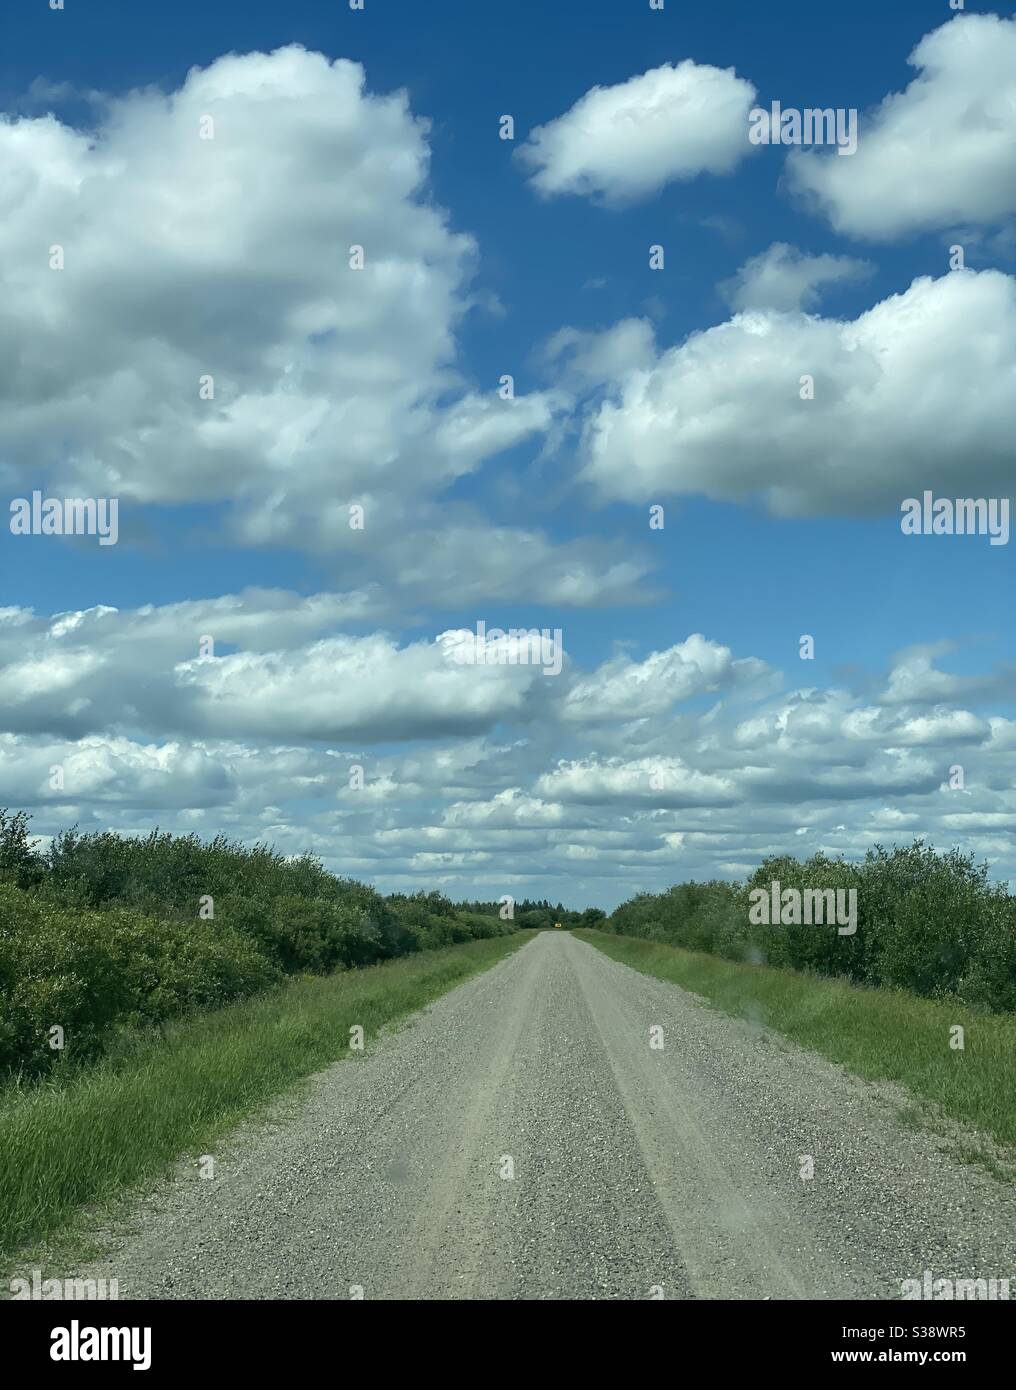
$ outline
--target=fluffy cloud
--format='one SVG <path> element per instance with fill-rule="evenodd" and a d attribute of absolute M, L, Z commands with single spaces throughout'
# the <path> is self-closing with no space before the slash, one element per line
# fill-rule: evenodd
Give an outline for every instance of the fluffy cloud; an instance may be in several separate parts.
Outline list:
<path fill-rule="evenodd" d="M 502 829 L 558 827 L 575 822 L 575 818 L 565 807 L 527 794 L 519 787 L 505 789 L 488 801 L 460 802 L 448 807 L 443 814 L 443 824 L 449 828 L 462 827 L 493 829 Z"/>
<path fill-rule="evenodd" d="M 748 152 L 748 114 L 756 93 L 752 85 L 733 72 L 686 60 L 675 66 L 667 64 L 614 86 L 592 88 L 564 115 L 536 129 L 519 152 L 519 159 L 531 172 L 531 185 L 544 196 L 568 193 L 597 197 L 609 204 L 621 204 L 647 197 L 671 181 L 687 181 L 703 173 L 728 174 Z"/>
<path fill-rule="evenodd" d="M 595 544 L 577 540 L 558 546 L 544 532 L 489 523 L 476 506 L 446 503 L 445 491 L 489 459 L 548 432 L 569 403 L 562 392 L 533 392 L 503 401 L 494 382 L 482 393 L 462 378 L 457 365 L 457 331 L 472 307 L 477 248 L 428 197 L 428 123 L 412 115 L 405 94 L 374 96 L 359 65 L 290 46 L 270 54 L 231 55 L 190 73 L 180 89 L 167 95 L 150 90 L 92 104 L 100 117 L 95 131 L 78 132 L 51 116 L 0 122 L 0 477 L 14 496 L 38 484 L 65 495 L 117 496 L 125 535 L 146 505 L 190 503 L 222 507 L 221 528 L 237 545 L 293 547 L 321 558 L 343 583 L 354 566 L 359 587 L 372 587 L 371 608 L 404 612 L 408 602 L 540 600 L 565 606 L 639 601 L 647 564 L 637 553 L 604 568 Z M 364 269 L 349 268 L 352 246 L 363 247 Z M 62 248 L 64 270 L 48 268 L 53 246 Z M 352 506 L 363 507 L 363 529 L 350 525 Z"/>
<path fill-rule="evenodd" d="M 1016 724 L 982 709 L 999 693 L 998 674 L 967 678 L 951 692 L 929 676 L 931 657 L 950 650 L 942 643 L 900 654 L 885 694 L 867 701 L 839 688 L 773 693 L 774 672 L 698 634 L 640 660 L 617 657 L 594 670 L 578 671 L 570 661 L 554 680 L 523 668 L 454 667 L 434 641 L 400 647 L 386 637 L 316 637 L 298 598 L 263 593 L 214 603 L 240 630 L 255 612 L 292 614 L 291 642 L 203 661 L 173 662 L 171 637 L 181 606 L 151 611 L 148 620 L 161 635 L 139 654 L 150 687 L 165 689 L 146 706 L 129 654 L 141 624 L 137 614 L 104 610 L 41 621 L 18 610 L 6 615 L 7 655 L 38 671 L 32 688 L 41 702 L 57 672 L 63 701 L 77 689 L 64 668 L 41 661 L 85 641 L 105 674 L 92 717 L 104 730 L 64 736 L 37 729 L 0 734 L 0 804 L 29 806 L 43 834 L 71 823 L 136 832 L 152 827 L 271 840 L 286 852 L 317 851 L 335 871 L 364 875 L 391 889 L 441 886 L 461 896 L 542 893 L 607 905 L 632 892 L 689 877 L 740 875 L 770 852 L 861 854 L 872 843 L 924 836 L 943 846 L 956 840 L 1014 873 L 1010 836 L 1016 817 Z M 130 735 L 127 720 L 181 709 L 198 730 L 189 738 Z M 306 604 L 327 627 L 332 605 L 320 595 Z M 724 697 L 703 710 L 693 701 L 716 690 Z M 964 767 L 964 788 L 949 786 L 955 764 Z M 574 719 L 576 703 L 604 718 Z M 55 765 L 63 769 L 63 786 L 51 782 Z"/>
<path fill-rule="evenodd" d="M 177 686 L 190 698 L 190 718 L 197 727 L 220 736 L 323 739 L 404 740 L 487 730 L 503 718 L 522 715 L 541 673 L 537 666 L 457 666 L 437 643 L 421 642 L 402 648 L 377 633 L 365 638 L 338 637 L 323 640 L 297 652 L 239 653 L 219 659 L 193 661 L 176 668 Z"/>
<path fill-rule="evenodd" d="M 818 303 L 824 286 L 857 280 L 871 273 L 874 268 L 868 263 L 854 258 L 829 255 L 809 256 L 787 243 L 775 243 L 765 251 L 747 261 L 733 278 L 720 286 L 721 292 L 735 311 L 770 309 L 783 312 L 813 309 Z"/>
<path fill-rule="evenodd" d="M 879 701 L 886 706 L 906 705 L 919 706 L 946 702 L 995 700 L 1009 702 L 1016 698 L 1016 669 L 1009 665 L 990 672 L 965 676 L 943 671 L 934 665 L 935 658 L 953 652 L 953 643 L 943 642 L 913 647 L 899 654 L 890 672 L 887 686 Z"/>
<path fill-rule="evenodd" d="M 725 686 L 762 677 L 769 671 L 765 664 L 754 659 L 735 661 L 729 648 L 709 641 L 700 634 L 694 634 L 685 641 L 666 650 L 653 653 L 642 662 L 634 662 L 625 654 L 619 655 L 586 678 L 577 679 L 568 691 L 561 714 L 565 720 L 578 723 L 637 719 L 664 712 L 676 702 L 709 692 L 714 692 Z"/>
<path fill-rule="evenodd" d="M 585 476 L 608 497 L 650 502 L 667 493 L 699 493 L 715 499 L 744 499 L 760 494 L 774 513 L 786 515 L 898 511 L 902 499 L 929 489 L 950 496 L 1009 496 L 1012 483 L 1012 402 L 1016 397 L 1016 279 L 992 270 L 955 272 L 938 279 L 923 278 L 850 321 L 768 311 L 741 314 L 658 355 L 652 365 L 626 371 L 590 411 L 584 429 Z M 801 399 L 801 377 L 814 378 L 814 399 Z"/>
<path fill-rule="evenodd" d="M 465 740 L 502 722 L 552 721 L 567 725 L 646 718 L 705 693 L 768 688 L 775 674 L 755 658 L 735 659 L 730 649 L 696 634 L 637 663 L 623 652 L 590 672 L 577 671 L 567 658 L 565 638 L 548 628 L 548 639 L 516 638 L 481 641 L 471 629 L 448 630 L 433 638 L 404 644 L 381 632 L 355 636 L 341 629 L 370 610 L 362 594 L 301 596 L 282 591 L 250 590 L 246 593 L 122 612 L 109 606 L 42 617 L 22 608 L 0 609 L 0 692 L 10 732 L 59 734 L 71 739 L 98 733 L 184 733 L 200 739 L 401 742 L 454 735 Z M 411 784 L 453 774 L 447 758 L 428 774 L 422 754 L 396 781 Z M 455 762 L 461 772 L 468 767 L 468 746 Z"/>
<path fill-rule="evenodd" d="M 872 115 L 861 119 L 857 153 L 847 158 L 795 150 L 788 162 L 790 185 L 826 214 L 837 230 L 856 237 L 885 241 L 929 229 L 1000 223 L 1016 214 L 1016 21 L 992 15 L 959 16 L 924 37 L 908 59 L 920 72 L 903 93 L 889 95 Z"/>
<path fill-rule="evenodd" d="M 139 729 L 180 732 L 208 738 L 402 740 L 481 732 L 505 717 L 533 717 L 551 695 L 540 665 L 459 664 L 440 641 L 428 640 L 402 645 L 383 633 L 310 636 L 340 626 L 345 615 L 358 616 L 357 602 L 322 594 L 305 599 L 271 590 L 121 613 L 109 606 L 42 619 L 23 609 L 0 610 L 0 690 L 9 731 L 58 733 L 73 738 L 88 733 Z"/>
<path fill-rule="evenodd" d="M 604 760 L 593 757 L 562 763 L 552 771 L 541 776 L 537 783 L 538 793 L 564 801 L 592 804 L 616 803 L 667 808 L 732 804 L 734 798 L 734 784 L 731 779 L 701 772 L 674 758 L 657 759 L 645 758 L 627 761 L 619 758 Z"/>
<path fill-rule="evenodd" d="M 443 525 L 435 516 L 431 533 L 410 530 L 383 543 L 367 562 L 387 588 L 403 595 L 402 604 L 422 601 L 477 605 L 507 600 L 536 602 L 557 609 L 648 602 L 653 590 L 644 583 L 650 563 L 637 547 L 626 548 L 623 557 L 606 558 L 601 540 L 579 540 L 555 543 L 544 533 L 486 524 L 465 525 L 452 508 L 445 508 Z"/>
<path fill-rule="evenodd" d="M 225 503 L 234 538 L 247 544 L 282 543 L 352 558 L 381 577 L 411 532 L 421 553 L 436 550 L 420 515 L 446 488 L 487 459 L 548 430 L 557 407 L 551 395 L 480 393 L 460 378 L 455 334 L 471 300 L 476 247 L 427 196 L 428 123 L 411 115 L 405 94 L 372 95 L 360 65 L 291 46 L 269 54 L 230 55 L 191 71 L 177 92 L 138 91 L 97 105 L 97 129 L 78 132 L 51 116 L 0 122 L 0 404 L 0 475 L 14 492 L 42 479 L 51 489 L 136 503 Z M 545 536 L 505 533 L 486 547 L 507 588 L 523 576 L 512 554 L 525 543 L 553 559 Z M 580 587 L 601 596 L 587 556 L 564 555 L 561 568 L 584 570 Z M 365 506 L 366 533 L 349 528 L 352 504 Z M 483 530 L 482 518 L 463 513 L 462 532 Z M 349 266 L 352 246 L 363 247 L 364 269 Z M 49 268 L 53 247 L 62 248 L 63 270 Z M 631 569 L 618 594 L 629 598 Z"/>
<path fill-rule="evenodd" d="M 207 638 L 212 638 L 213 650 L 223 654 L 237 644 L 255 654 L 298 645 L 316 634 L 370 616 L 372 604 L 365 594 L 300 596 L 282 591 L 249 589 L 245 593 L 122 612 L 108 605 L 46 617 L 18 608 L 0 609 L 0 695 L 5 711 L 4 727 L 11 731 L 61 733 L 69 738 L 100 731 L 145 728 L 155 733 L 188 727 L 183 692 L 175 671 L 198 657 Z"/>
<path fill-rule="evenodd" d="M 0 785 L 6 803 L 26 806 L 48 805 L 59 812 L 84 805 L 106 809 L 117 806 L 165 809 L 174 813 L 186 808 L 216 807 L 232 803 L 239 790 L 226 765 L 203 747 L 177 743 L 141 744 L 122 737 L 87 737 L 69 744 L 41 738 L 28 740 L 9 734 L 0 734 Z"/>

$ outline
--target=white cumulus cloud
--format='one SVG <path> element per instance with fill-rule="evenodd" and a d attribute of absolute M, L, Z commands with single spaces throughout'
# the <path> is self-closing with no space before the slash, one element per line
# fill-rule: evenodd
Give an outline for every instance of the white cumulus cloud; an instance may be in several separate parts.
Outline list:
<path fill-rule="evenodd" d="M 929 489 L 946 496 L 1010 496 L 1012 485 L 1013 402 L 1016 398 L 1016 279 L 995 270 L 952 272 L 938 279 L 922 278 L 850 321 L 766 310 L 740 314 L 658 354 L 652 365 L 633 368 L 617 378 L 586 416 L 583 440 L 585 477 L 609 497 L 652 502 L 667 493 L 701 494 L 716 499 L 742 500 L 761 495 L 773 513 L 785 515 L 898 512 L 902 501 Z M 800 385 L 806 376 L 814 381 L 812 400 Z"/>
<path fill-rule="evenodd" d="M 677 65 L 666 64 L 611 87 L 592 87 L 565 114 L 536 129 L 519 152 L 520 161 L 531 171 L 531 183 L 541 195 L 573 193 L 599 198 L 609 204 L 621 204 L 647 197 L 672 181 L 688 181 L 703 173 L 727 174 L 752 150 L 748 140 L 748 114 L 756 94 L 753 85 L 730 70 L 685 60 Z"/>
<path fill-rule="evenodd" d="M 791 186 L 815 204 L 841 233 L 870 240 L 890 240 L 930 229 L 1001 223 L 1016 215 L 1016 20 L 990 15 L 960 15 L 925 36 L 910 55 L 910 63 L 920 71 L 904 92 L 889 95 L 873 113 L 861 117 L 857 152 L 846 159 L 812 151 L 791 153 L 788 165 Z"/>

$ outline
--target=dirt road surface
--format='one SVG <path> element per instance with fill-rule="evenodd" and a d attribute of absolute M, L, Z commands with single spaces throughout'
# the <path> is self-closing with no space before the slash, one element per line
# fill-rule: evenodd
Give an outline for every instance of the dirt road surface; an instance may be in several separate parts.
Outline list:
<path fill-rule="evenodd" d="M 90 1275 L 119 1278 L 121 1297 L 196 1299 L 568 1299 L 809 1299 L 898 1297 L 904 1279 L 1016 1276 L 1016 1203 L 1011 1192 L 980 1169 L 950 1159 L 939 1139 L 901 1123 L 893 1097 L 759 1029 L 712 1011 L 684 991 L 621 966 L 568 932 L 546 932 L 489 971 L 453 990 L 360 1058 L 334 1064 L 268 1123 L 246 1125 L 216 1156 L 215 1179 L 202 1179 L 194 1162 L 142 1204 Z"/>

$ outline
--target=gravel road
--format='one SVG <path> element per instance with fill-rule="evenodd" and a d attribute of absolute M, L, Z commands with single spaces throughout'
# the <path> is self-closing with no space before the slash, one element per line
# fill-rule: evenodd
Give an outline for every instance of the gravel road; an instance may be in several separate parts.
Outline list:
<path fill-rule="evenodd" d="M 194 1163 L 136 1209 L 129 1233 L 111 1237 L 108 1258 L 87 1273 L 120 1279 L 120 1297 L 193 1299 L 410 1298 L 423 1299 L 898 1298 L 903 1278 L 1016 1277 L 1016 1201 L 1010 1188 L 949 1157 L 938 1139 L 900 1124 L 891 1097 L 773 1035 L 710 1010 L 679 988 L 638 974 L 567 933 L 548 932 L 485 973 L 456 988 L 359 1059 L 335 1064 L 272 1121 L 244 1127 L 218 1155 L 214 1180 L 200 1179 Z M 813 1156 L 814 1177 L 800 1177 L 804 1154 Z M 663 1050 L 650 1046 L 650 1029 L 663 1028 Z"/>

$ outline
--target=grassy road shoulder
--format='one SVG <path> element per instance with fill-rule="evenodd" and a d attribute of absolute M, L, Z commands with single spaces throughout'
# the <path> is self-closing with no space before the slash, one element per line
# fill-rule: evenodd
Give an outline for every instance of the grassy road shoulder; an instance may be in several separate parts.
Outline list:
<path fill-rule="evenodd" d="M 721 1011 L 767 1027 L 843 1066 L 864 1079 L 901 1083 L 918 1101 L 929 1102 L 948 1118 L 983 1132 L 1005 1148 L 1016 1145 L 1016 1016 L 981 1012 L 954 1002 L 924 999 L 904 992 L 864 988 L 848 982 L 763 966 L 737 963 L 659 943 L 585 929 L 577 934 L 612 958 L 643 973 L 680 986 L 700 996 Z M 959 1038 L 955 1028 L 962 1028 L 963 1049 L 953 1046 Z M 984 1160 L 985 1153 L 971 1150 L 970 1156 Z"/>
<path fill-rule="evenodd" d="M 162 1177 L 180 1155 L 207 1152 L 215 1140 L 288 1087 L 339 1059 L 358 1055 L 350 1049 L 351 1029 L 361 1026 L 366 1040 L 523 946 L 535 933 L 521 932 L 405 957 L 365 969 L 296 980 L 274 992 L 166 1026 L 165 1034 L 124 1041 L 117 1052 L 79 1070 L 56 1074 L 43 1084 L 0 1090 L 0 1257 L 8 1257 L 66 1227 L 83 1207 L 102 1204 L 134 1186 Z"/>

